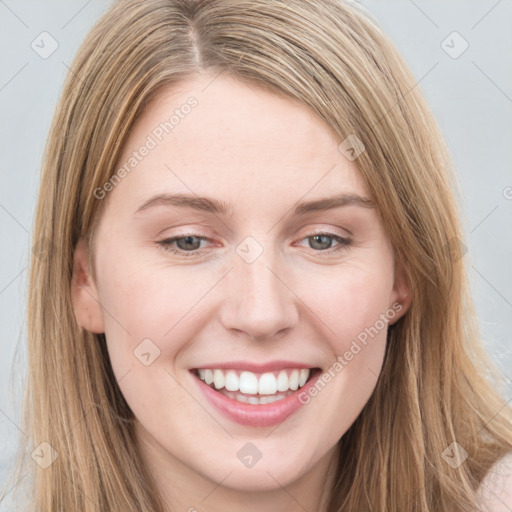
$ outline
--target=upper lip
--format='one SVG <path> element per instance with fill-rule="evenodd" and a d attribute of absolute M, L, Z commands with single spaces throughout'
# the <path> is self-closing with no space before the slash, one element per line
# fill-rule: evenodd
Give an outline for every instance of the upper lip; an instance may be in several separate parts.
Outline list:
<path fill-rule="evenodd" d="M 265 363 L 252 363 L 245 361 L 234 361 L 218 363 L 211 363 L 203 365 L 199 365 L 190 369 L 230 369 L 248 371 L 255 373 L 261 373 L 277 371 L 289 368 L 306 369 L 316 368 L 312 365 L 291 361 L 278 360 L 280 361 L 272 361 Z"/>

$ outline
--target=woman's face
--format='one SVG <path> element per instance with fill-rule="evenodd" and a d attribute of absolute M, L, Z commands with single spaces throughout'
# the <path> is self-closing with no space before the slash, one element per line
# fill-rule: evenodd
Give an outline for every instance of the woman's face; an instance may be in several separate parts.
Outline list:
<path fill-rule="evenodd" d="M 379 216 L 354 160 L 339 150 L 341 139 L 317 116 L 300 103 L 222 76 L 204 75 L 164 90 L 151 102 L 134 127 L 117 167 L 126 169 L 94 193 L 107 203 L 95 236 L 94 280 L 88 271 L 86 246 L 81 241 L 75 254 L 74 304 L 78 322 L 88 330 L 105 333 L 113 369 L 123 394 L 137 419 L 137 433 L 147 453 L 159 468 L 181 467 L 184 472 L 239 490 L 268 490 L 294 482 L 328 462 L 338 441 L 360 413 L 375 388 L 385 352 L 387 323 L 393 323 L 407 310 L 408 292 L 405 284 L 395 284 L 394 256 Z"/>

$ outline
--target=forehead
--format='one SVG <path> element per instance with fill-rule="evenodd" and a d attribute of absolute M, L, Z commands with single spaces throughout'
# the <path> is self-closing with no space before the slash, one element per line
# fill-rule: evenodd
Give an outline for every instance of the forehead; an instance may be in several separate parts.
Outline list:
<path fill-rule="evenodd" d="M 276 94 L 260 87 L 243 83 L 229 76 L 202 74 L 183 82 L 162 88 L 146 108 L 133 127 L 116 168 L 132 168 L 125 179 L 116 186 L 115 194 L 120 195 L 122 189 L 132 207 L 139 204 L 150 194 L 170 192 L 214 196 L 230 203 L 251 204 L 267 208 L 285 202 L 295 202 L 305 195 L 309 198 L 324 197 L 335 192 L 354 193 L 368 197 L 369 193 L 355 163 L 347 159 L 338 149 L 341 139 L 327 124 L 311 110 L 297 100 Z M 144 146 L 151 148 L 142 152 Z"/>

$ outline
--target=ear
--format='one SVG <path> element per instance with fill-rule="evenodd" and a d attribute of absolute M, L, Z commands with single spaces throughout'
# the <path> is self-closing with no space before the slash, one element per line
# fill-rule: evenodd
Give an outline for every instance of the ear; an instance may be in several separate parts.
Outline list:
<path fill-rule="evenodd" d="M 89 257 L 87 243 L 82 237 L 75 247 L 73 262 L 73 274 L 71 284 L 71 291 L 73 306 L 77 323 L 85 329 L 94 333 L 104 333 L 104 324 L 103 315 L 96 286 L 92 278 L 89 268 Z"/>
<path fill-rule="evenodd" d="M 389 325 L 396 323 L 407 311 L 411 305 L 412 299 L 411 286 L 405 268 L 403 264 L 397 263 L 395 270 L 395 277 L 393 289 L 391 295 L 391 300 L 389 306 L 395 312 L 395 316 L 389 321 Z"/>

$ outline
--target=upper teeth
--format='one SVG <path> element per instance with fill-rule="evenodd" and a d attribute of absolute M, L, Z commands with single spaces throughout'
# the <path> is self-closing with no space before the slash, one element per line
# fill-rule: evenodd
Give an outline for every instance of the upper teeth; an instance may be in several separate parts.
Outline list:
<path fill-rule="evenodd" d="M 304 385 L 308 379 L 310 374 L 310 369 L 300 369 L 282 370 L 279 372 L 269 372 L 261 374 L 256 374 L 249 371 L 225 370 L 220 369 L 198 369 L 199 378 L 209 385 L 213 384 L 216 389 L 224 388 L 228 391 L 240 391 L 241 393 L 269 395 L 290 390 L 296 390 Z"/>

